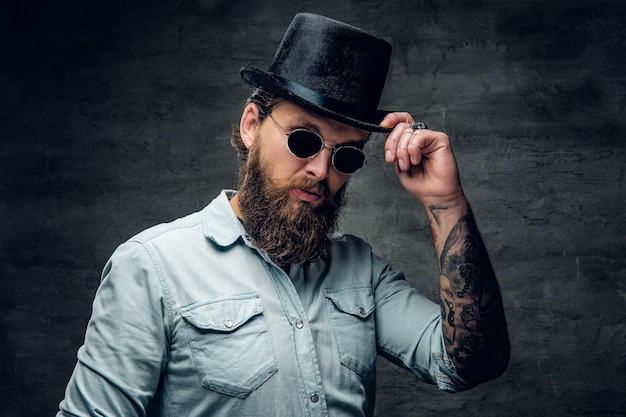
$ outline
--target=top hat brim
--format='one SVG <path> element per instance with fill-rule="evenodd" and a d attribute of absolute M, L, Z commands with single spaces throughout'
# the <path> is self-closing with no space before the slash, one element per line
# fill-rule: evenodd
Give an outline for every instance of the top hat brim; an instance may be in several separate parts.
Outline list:
<path fill-rule="evenodd" d="M 321 96 L 313 91 L 289 81 L 275 74 L 270 73 L 253 66 L 246 66 L 241 69 L 240 74 L 243 80 L 248 84 L 254 87 L 263 89 L 276 94 L 305 108 L 313 112 L 321 115 L 357 128 L 373 132 L 389 133 L 393 128 L 385 128 L 380 126 L 380 123 L 389 112 L 384 110 L 376 110 L 371 114 L 363 118 L 357 118 L 349 116 L 339 110 L 342 104 L 330 100 Z"/>

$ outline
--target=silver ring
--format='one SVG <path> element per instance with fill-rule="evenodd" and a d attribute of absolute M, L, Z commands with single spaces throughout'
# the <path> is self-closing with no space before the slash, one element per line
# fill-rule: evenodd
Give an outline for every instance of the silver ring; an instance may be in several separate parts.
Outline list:
<path fill-rule="evenodd" d="M 413 130 L 417 130 L 428 129 L 428 127 L 425 123 L 421 122 L 416 122 L 410 125 L 410 126 Z"/>

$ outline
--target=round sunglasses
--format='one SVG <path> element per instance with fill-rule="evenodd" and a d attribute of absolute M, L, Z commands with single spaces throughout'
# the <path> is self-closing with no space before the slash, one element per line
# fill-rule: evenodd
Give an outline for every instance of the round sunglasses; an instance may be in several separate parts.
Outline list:
<path fill-rule="evenodd" d="M 354 146 L 346 145 L 333 146 L 325 143 L 320 135 L 306 128 L 298 128 L 288 132 L 275 120 L 271 114 L 267 114 L 270 118 L 283 133 L 287 138 L 287 145 L 291 154 L 299 158 L 311 158 L 315 156 L 326 147 L 332 150 L 331 163 L 335 170 L 344 174 L 353 174 L 363 167 L 365 163 L 365 155 L 362 150 Z"/>

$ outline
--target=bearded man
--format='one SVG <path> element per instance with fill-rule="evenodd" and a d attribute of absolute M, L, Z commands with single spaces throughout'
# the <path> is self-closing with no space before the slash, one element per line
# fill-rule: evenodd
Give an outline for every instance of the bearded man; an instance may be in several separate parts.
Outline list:
<path fill-rule="evenodd" d="M 290 25 L 268 72 L 252 67 L 243 68 L 240 75 L 254 88 L 231 139 L 241 161 L 238 192 L 225 190 L 202 211 L 144 231 L 120 246 L 106 264 L 79 359 L 60 406 L 59 416 L 115 415 L 126 416 L 373 416 L 377 355 L 381 355 L 448 393 L 464 390 L 502 375 L 509 361 L 509 342 L 499 287 L 461 186 L 448 136 L 431 130 L 405 112 L 386 112 L 377 109 L 389 64 L 391 48 L 387 42 L 341 22 L 311 14 L 298 14 Z M 334 233 L 349 178 L 365 164 L 364 144 L 372 131 L 385 134 L 385 160 L 394 165 L 401 184 L 423 207 L 430 222 L 439 262 L 440 305 L 424 297 L 360 238 Z"/>

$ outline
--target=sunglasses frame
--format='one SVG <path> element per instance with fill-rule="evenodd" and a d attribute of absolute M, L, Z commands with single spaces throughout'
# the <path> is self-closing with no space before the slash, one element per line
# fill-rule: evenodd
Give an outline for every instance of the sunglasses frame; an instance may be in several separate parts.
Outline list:
<path fill-rule="evenodd" d="M 332 150 L 331 163 L 334 169 L 338 172 L 345 175 L 351 175 L 359 171 L 366 163 L 366 156 L 362 149 L 349 145 L 343 145 L 335 146 L 325 143 L 321 135 L 307 128 L 297 128 L 289 132 L 281 126 L 271 114 L 270 112 L 266 114 L 282 132 L 286 136 L 287 142 L 287 147 L 290 153 L 294 156 L 301 159 L 307 159 L 312 158 L 319 154 L 326 146 L 328 148 Z M 314 135 L 319 138 L 321 146 L 318 151 L 308 156 L 299 156 L 293 152 L 289 144 L 289 139 L 292 134 L 297 132 L 303 132 Z M 359 152 L 363 158 L 363 164 L 353 172 L 345 172 L 338 169 L 335 164 L 335 156 L 340 149 L 353 149 Z"/>

